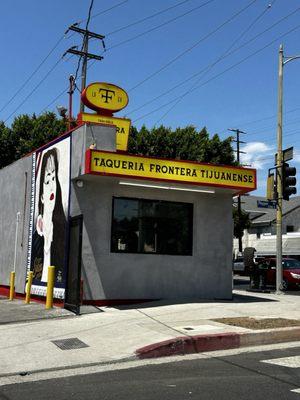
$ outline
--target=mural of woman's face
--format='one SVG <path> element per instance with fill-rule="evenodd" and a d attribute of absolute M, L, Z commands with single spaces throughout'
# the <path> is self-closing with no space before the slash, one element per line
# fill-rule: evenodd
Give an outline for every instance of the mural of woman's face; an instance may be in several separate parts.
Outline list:
<path fill-rule="evenodd" d="M 43 194 L 41 200 L 44 205 L 44 213 L 54 212 L 53 211 L 55 206 L 56 196 L 56 185 L 57 187 L 56 179 L 56 175 L 54 157 L 51 155 L 47 161 L 43 185 Z"/>

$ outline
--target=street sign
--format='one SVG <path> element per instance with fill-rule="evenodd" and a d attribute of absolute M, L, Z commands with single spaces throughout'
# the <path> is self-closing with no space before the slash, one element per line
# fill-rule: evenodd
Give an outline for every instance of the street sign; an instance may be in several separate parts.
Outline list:
<path fill-rule="evenodd" d="M 258 200 L 257 201 L 257 207 L 260 208 L 269 208 L 276 209 L 276 201 L 268 200 L 270 201 Z"/>
<path fill-rule="evenodd" d="M 283 151 L 283 162 L 285 162 L 289 161 L 293 159 L 293 147 L 289 147 L 291 148 L 288 148 L 284 150 Z M 275 155 L 275 165 L 277 165 L 277 152 Z"/>

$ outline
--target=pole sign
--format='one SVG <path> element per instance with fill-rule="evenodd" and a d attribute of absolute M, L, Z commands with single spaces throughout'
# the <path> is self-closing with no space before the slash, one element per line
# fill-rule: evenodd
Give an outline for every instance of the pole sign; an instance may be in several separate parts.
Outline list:
<path fill-rule="evenodd" d="M 129 100 L 126 91 L 119 87 L 113 84 L 101 82 L 95 82 L 87 86 L 82 93 L 81 96 L 82 103 L 97 113 L 94 114 L 81 112 L 78 116 L 78 121 L 83 122 L 88 122 L 116 126 L 116 151 L 127 151 L 128 145 L 128 140 L 131 124 L 131 120 L 124 118 L 117 118 L 113 116 L 113 113 L 120 111 L 127 106 Z"/>
<path fill-rule="evenodd" d="M 100 82 L 96 82 L 91 84 L 86 87 L 82 93 L 81 97 L 82 101 L 87 107 L 96 111 L 112 115 L 112 113 L 119 111 L 126 107 L 129 101 L 127 93 L 124 90 L 117 86 L 109 83 Z"/>

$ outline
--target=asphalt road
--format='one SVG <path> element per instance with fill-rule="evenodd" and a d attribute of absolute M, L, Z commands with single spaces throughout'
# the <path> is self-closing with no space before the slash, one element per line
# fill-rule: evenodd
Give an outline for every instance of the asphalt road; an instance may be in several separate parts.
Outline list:
<path fill-rule="evenodd" d="M 9 385 L 0 387 L 0 400 L 21 400 L 49 399 L 64 400 L 68 399 L 83 400 L 157 400 L 161 399 L 168 400 L 200 399 L 205 400 L 269 400 L 300 400 L 300 346 L 281 350 L 263 351 L 224 356 L 210 356 L 206 359 L 201 358 L 186 360 L 182 358 L 178 361 L 153 365 L 145 365 L 134 368 L 55 379 Z"/>

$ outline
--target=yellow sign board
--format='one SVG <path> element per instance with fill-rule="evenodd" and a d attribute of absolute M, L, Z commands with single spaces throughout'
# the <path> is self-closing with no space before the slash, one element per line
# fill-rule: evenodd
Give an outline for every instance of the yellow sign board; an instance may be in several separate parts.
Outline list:
<path fill-rule="evenodd" d="M 109 175 L 114 176 L 153 180 L 176 182 L 180 183 L 238 189 L 236 193 L 245 193 L 256 189 L 256 170 L 254 169 L 227 166 L 223 166 L 193 162 L 164 159 L 160 159 L 145 157 L 121 154 L 110 152 L 94 150 L 88 150 L 86 154 L 86 174 L 92 174 Z"/>
<path fill-rule="evenodd" d="M 115 125 L 117 133 L 116 138 L 116 149 L 120 151 L 127 151 L 128 143 L 129 131 L 130 133 L 131 120 L 127 119 L 103 116 L 102 115 L 85 113 L 81 113 L 79 116 L 79 119 L 84 122 L 89 122 L 105 124 L 111 125 Z"/>
<path fill-rule="evenodd" d="M 117 86 L 112 84 L 101 82 L 95 82 L 87 86 L 82 93 L 81 98 L 83 103 L 88 107 L 92 109 L 97 111 L 101 110 L 105 110 L 111 112 L 111 113 L 119 111 L 127 106 L 129 100 L 127 94 L 124 90 Z"/>

